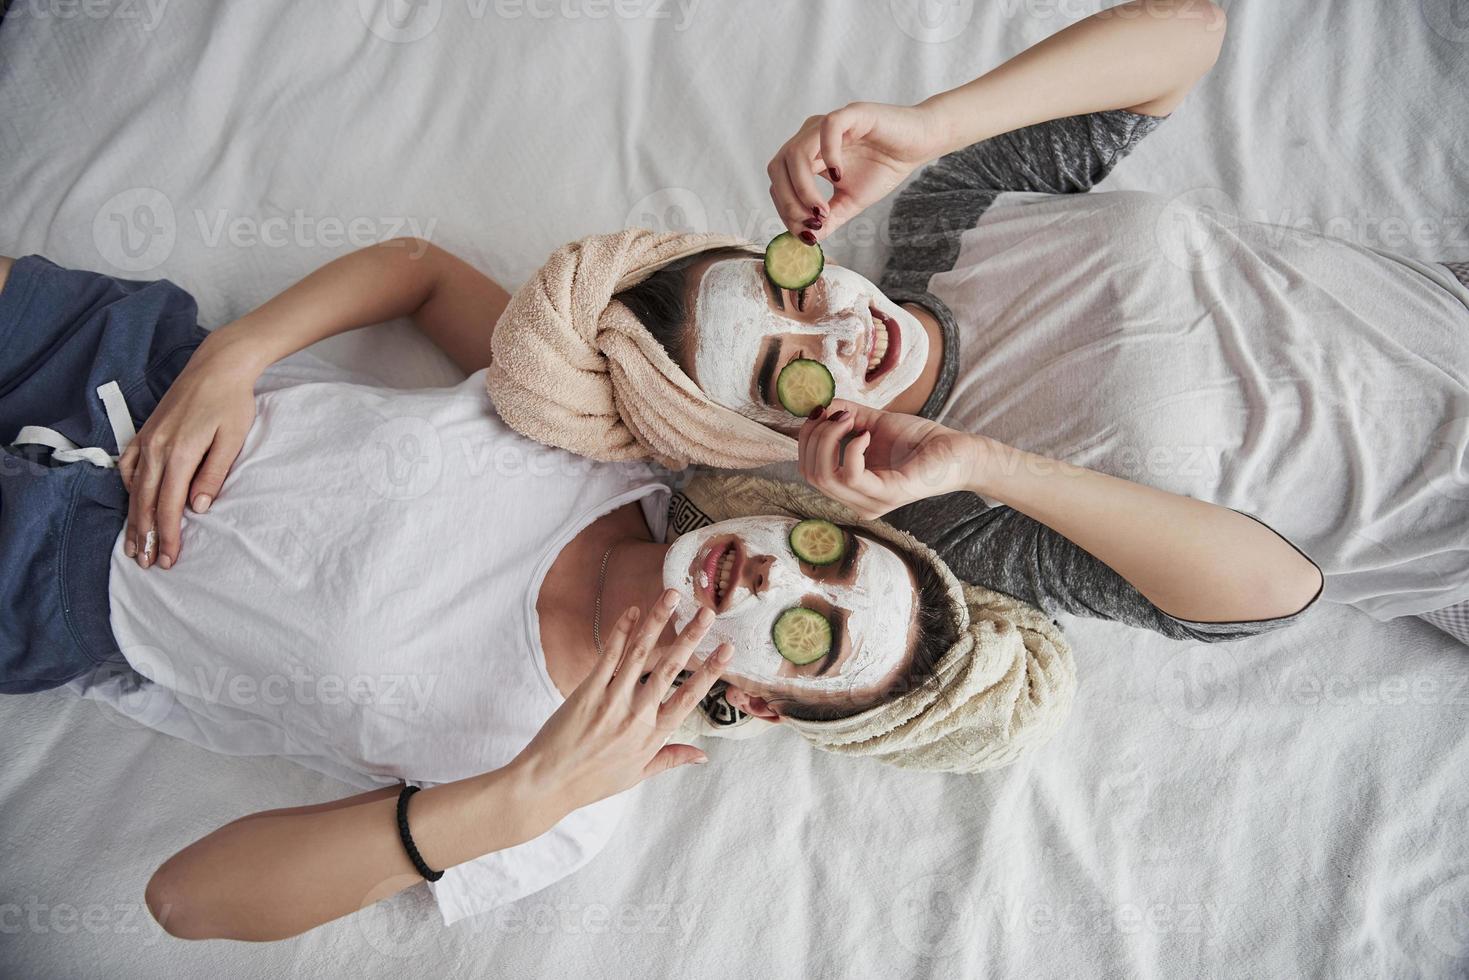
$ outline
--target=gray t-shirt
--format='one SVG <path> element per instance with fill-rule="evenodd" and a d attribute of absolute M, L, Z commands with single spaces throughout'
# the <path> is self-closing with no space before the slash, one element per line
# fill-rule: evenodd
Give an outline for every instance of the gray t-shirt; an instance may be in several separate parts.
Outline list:
<path fill-rule="evenodd" d="M 1087 191 L 1162 120 L 1115 110 L 1052 121 L 976 144 L 933 163 L 902 192 L 891 217 L 893 252 L 880 285 L 891 294 L 926 305 L 941 319 L 946 339 L 940 388 L 924 413 L 958 429 L 1257 516 L 1319 563 L 1325 576 L 1324 596 L 1384 619 L 1436 609 L 1469 598 L 1469 293 L 1443 265 L 1292 228 L 1247 221 L 1232 212 L 1227 198 L 1206 188 L 1174 195 Z M 940 549 L 962 577 L 1017 595 L 1048 609 L 1111 618 L 1185 638 L 1219 639 L 1286 625 L 1296 617 L 1248 624 L 1189 624 L 1165 616 L 1098 560 L 1020 513 L 963 495 L 909 505 L 890 518 Z"/>
<path fill-rule="evenodd" d="M 1004 134 L 947 155 L 925 168 L 899 196 L 889 221 L 894 248 L 879 285 L 891 298 L 924 306 L 937 316 L 946 340 L 938 385 L 921 414 L 940 418 L 956 384 L 963 334 L 946 304 L 928 290 L 932 276 L 955 268 L 964 235 L 1004 193 L 1019 192 L 1070 194 L 1088 191 L 1164 120 L 1124 111 L 1112 111 L 1054 120 Z M 1175 638 L 1208 642 L 1243 637 L 1288 625 L 1304 614 L 1253 622 L 1200 623 L 1177 619 L 1161 611 L 1113 569 L 1054 530 L 1008 507 L 987 505 L 973 494 L 957 493 L 915 502 L 889 514 L 887 520 L 934 547 L 960 579 L 1009 593 L 1048 611 L 1117 621 Z"/>

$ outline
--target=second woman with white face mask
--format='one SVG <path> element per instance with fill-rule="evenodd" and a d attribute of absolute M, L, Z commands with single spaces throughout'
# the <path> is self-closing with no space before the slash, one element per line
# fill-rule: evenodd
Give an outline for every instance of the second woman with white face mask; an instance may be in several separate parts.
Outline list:
<path fill-rule="evenodd" d="M 846 532 L 842 559 L 829 566 L 813 566 L 798 559 L 789 541 L 794 519 L 740 518 L 684 534 L 669 549 L 663 565 L 663 584 L 681 595 L 674 622 L 687 625 L 702 608 L 719 614 L 695 655 L 707 656 L 722 642 L 730 643 L 735 655 L 725 672 L 730 678 L 764 684 L 787 682 L 799 677 L 801 686 L 815 690 L 848 691 L 870 686 L 893 676 L 909 656 L 915 612 L 913 580 L 905 562 L 884 545 Z M 795 607 L 812 608 L 835 626 L 838 638 L 826 658 L 799 667 L 781 655 L 772 636 L 778 618 Z"/>

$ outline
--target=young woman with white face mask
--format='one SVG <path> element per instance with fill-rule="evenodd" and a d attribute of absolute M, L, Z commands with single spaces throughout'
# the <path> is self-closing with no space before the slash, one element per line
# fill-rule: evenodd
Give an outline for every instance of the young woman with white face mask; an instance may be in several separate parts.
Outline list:
<path fill-rule="evenodd" d="M 663 744 L 716 683 L 726 704 L 773 721 L 846 719 L 933 682 L 934 664 L 955 642 L 951 579 L 929 552 L 828 523 L 821 526 L 830 554 L 798 553 L 787 513 L 672 528 L 669 485 L 645 464 L 602 465 L 526 440 L 494 415 L 480 368 L 457 386 L 408 392 L 335 381 L 292 383 L 263 369 L 321 334 L 408 314 L 449 352 L 473 351 L 495 292 L 448 254 L 398 243 L 357 253 L 317 273 L 239 321 L 205 334 L 190 296 L 169 282 L 136 283 L 58 267 L 38 257 L 0 261 L 0 430 L 10 442 L 0 445 L 0 599 L 11 612 L 0 629 L 0 692 L 22 694 L 66 685 L 151 727 L 226 754 L 283 756 L 367 791 L 330 804 L 257 813 L 219 829 L 166 861 L 148 885 L 147 902 L 166 930 L 187 938 L 281 939 L 353 911 L 428 877 L 447 923 L 511 902 L 575 871 L 610 840 L 625 802 L 615 794 L 659 770 L 706 760 L 694 746 Z M 775 628 L 782 615 L 826 632 L 823 644 L 787 642 Z M 154 523 L 158 502 L 193 501 L 165 538 Z"/>

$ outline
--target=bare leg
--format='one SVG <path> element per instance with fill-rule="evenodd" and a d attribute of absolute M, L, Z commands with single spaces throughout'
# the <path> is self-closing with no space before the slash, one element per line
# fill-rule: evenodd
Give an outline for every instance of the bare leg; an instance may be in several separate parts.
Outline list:
<path fill-rule="evenodd" d="M 0 291 L 2 291 L 9 275 L 10 269 L 14 262 L 12 258 L 4 256 L 0 256 Z"/>

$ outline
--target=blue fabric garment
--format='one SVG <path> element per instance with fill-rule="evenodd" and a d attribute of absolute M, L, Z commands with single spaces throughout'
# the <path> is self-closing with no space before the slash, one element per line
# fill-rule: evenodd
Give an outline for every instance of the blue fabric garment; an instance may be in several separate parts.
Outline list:
<path fill-rule="evenodd" d="M 58 686 L 105 663 L 122 660 L 109 625 L 108 585 L 111 551 L 126 522 L 127 495 L 117 471 L 83 462 L 60 464 L 43 447 L 11 445 L 23 426 L 50 427 L 80 446 L 96 446 L 115 456 L 119 452 L 97 388 L 113 380 L 120 386 L 136 427 L 141 427 L 206 334 L 197 324 L 197 306 L 189 294 L 168 281 L 140 282 L 59 267 L 38 255 L 17 260 L 0 295 L 0 693 L 26 693 Z"/>

